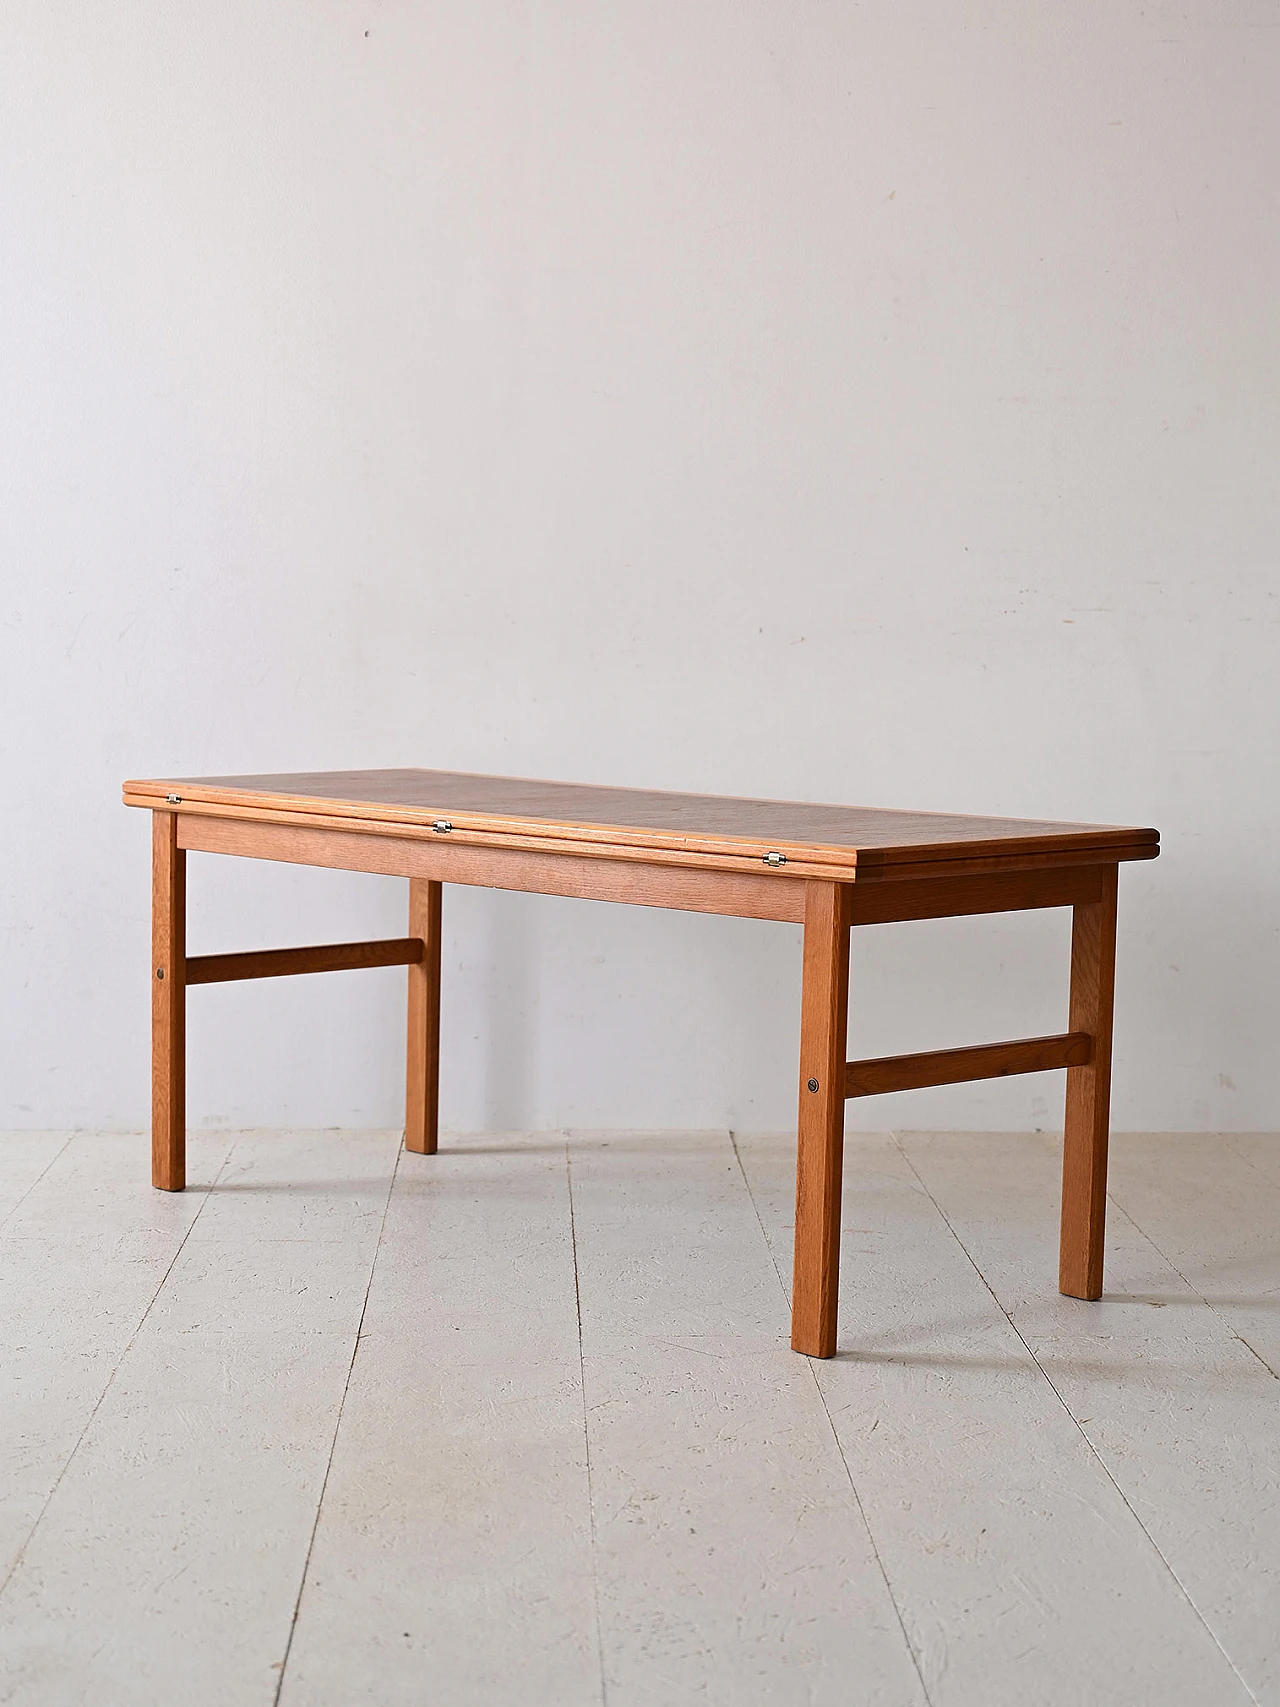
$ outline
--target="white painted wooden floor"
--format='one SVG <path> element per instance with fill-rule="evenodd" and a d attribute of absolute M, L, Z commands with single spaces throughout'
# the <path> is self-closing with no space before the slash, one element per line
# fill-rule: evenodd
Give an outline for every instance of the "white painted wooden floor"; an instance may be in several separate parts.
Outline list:
<path fill-rule="evenodd" d="M 26 1707 L 345 1707 L 357 1703 L 748 1707 L 756 1703 L 963 1707 L 1219 1707 L 1280 1698 L 1280 1137 L 1141 1137 L 1114 1141 L 1107 1300 L 1091 1307 L 1054 1291 L 1058 1152 L 1049 1137 L 881 1135 L 848 1140 L 840 1357 L 819 1366 L 786 1349 L 793 1144 L 784 1138 L 715 1134 L 457 1139 L 436 1159 L 405 1156 L 390 1132 L 195 1136 L 192 1189 L 177 1197 L 149 1190 L 143 1138 L 85 1134 L 0 1136 L 0 1700 Z"/>

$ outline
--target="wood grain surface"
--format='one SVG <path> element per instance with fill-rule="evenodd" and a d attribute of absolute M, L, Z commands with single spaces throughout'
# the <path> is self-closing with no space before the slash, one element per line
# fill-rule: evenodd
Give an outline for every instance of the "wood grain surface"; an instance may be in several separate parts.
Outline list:
<path fill-rule="evenodd" d="M 1090 1061 L 1093 1040 L 1084 1032 L 1048 1036 L 946 1050 L 853 1061 L 845 1065 L 845 1096 L 849 1098 L 1076 1066 Z"/>
<path fill-rule="evenodd" d="M 850 886 L 812 881 L 805 885 L 806 903 L 803 944 L 799 1098 L 792 1311 L 792 1349 L 823 1360 L 835 1354 L 837 1330 L 845 1086 L 849 988 Z"/>
<path fill-rule="evenodd" d="M 409 928 L 423 950 L 409 969 L 407 999 L 406 1092 L 405 1143 L 407 1150 L 421 1154 L 434 1154 L 438 1146 L 440 1043 L 440 992 L 442 908 L 442 884 L 438 881 L 410 878 Z"/>
<path fill-rule="evenodd" d="M 176 814 L 161 809 L 153 813 L 152 955 L 152 1181 L 157 1189 L 179 1192 L 185 1187 L 185 1123 L 186 855 L 178 844 Z"/>
<path fill-rule="evenodd" d="M 415 938 L 404 938 L 187 957 L 185 984 L 193 985 L 325 972 L 408 965 L 423 960 L 423 944 Z"/>
<path fill-rule="evenodd" d="M 478 845 L 368 826 L 318 827 L 307 821 L 291 824 L 212 816 L 193 811 L 179 815 L 178 845 L 192 850 L 467 885 L 797 923 L 803 918 L 804 882 L 783 879 L 760 868 L 728 871 L 700 867 L 693 856 L 672 856 L 673 864 L 597 855 Z"/>
<path fill-rule="evenodd" d="M 498 833 L 530 843 L 548 837 L 562 843 L 763 860 L 767 854 L 845 870 L 981 857 L 994 853 L 1047 854 L 1094 849 L 1109 859 L 1152 858 L 1158 851 L 1158 833 L 1151 829 L 675 793 L 410 769 L 135 780 L 124 784 L 125 803 L 154 808 L 171 802 L 179 812 L 215 807 L 252 814 L 268 812 L 301 822 L 313 815 L 372 823 L 406 825 L 441 835 Z"/>
<path fill-rule="evenodd" d="M 1102 1295 L 1104 1258 L 1117 913 L 1117 867 L 1111 866 L 1101 899 L 1074 906 L 1069 1019 L 1071 1030 L 1088 1032 L 1095 1041 L 1089 1062 L 1070 1068 L 1067 1074 L 1064 1135 L 1059 1288 L 1063 1294 L 1096 1301 Z"/>

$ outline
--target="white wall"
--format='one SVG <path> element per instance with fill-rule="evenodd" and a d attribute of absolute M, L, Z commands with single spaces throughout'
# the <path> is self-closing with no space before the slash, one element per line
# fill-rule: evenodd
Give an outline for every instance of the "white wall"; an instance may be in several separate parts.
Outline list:
<path fill-rule="evenodd" d="M 0 24 L 0 751 L 0 1124 L 143 1124 L 148 1108 L 148 822 L 117 804 L 124 776 L 405 763 L 642 785 L 1158 825 L 1166 853 L 1123 874 L 1115 1118 L 1125 1128 L 1279 1126 L 1278 461 L 1280 37 L 1274 0 L 1056 4 L 484 3 L 10 0 Z M 786 1126 L 793 1117 L 799 934 L 788 927 L 447 890 L 445 1120 L 452 1125 Z M 379 972 L 191 994 L 192 1123 L 388 1124 L 399 1119 L 403 973 Z M 870 930 L 855 937 L 854 1052 L 879 1053 L 1057 1029 L 1065 1019 L 1065 915 Z M 192 951 L 401 931 L 401 884 L 191 858 Z M 1050 1076 L 854 1105 L 866 1125 L 1053 1125 L 1062 1081 Z"/>

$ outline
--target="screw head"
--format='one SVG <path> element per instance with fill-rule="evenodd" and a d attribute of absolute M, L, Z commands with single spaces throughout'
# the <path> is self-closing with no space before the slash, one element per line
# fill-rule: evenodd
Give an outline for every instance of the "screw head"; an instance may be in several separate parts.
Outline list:
<path fill-rule="evenodd" d="M 157 968 L 156 975 L 157 979 L 163 980 L 164 976 L 164 972 L 163 968 Z"/>
<path fill-rule="evenodd" d="M 816 1093 L 820 1088 L 818 1079 L 814 1078 L 809 1078 L 807 1082 L 807 1088 L 812 1093 Z"/>

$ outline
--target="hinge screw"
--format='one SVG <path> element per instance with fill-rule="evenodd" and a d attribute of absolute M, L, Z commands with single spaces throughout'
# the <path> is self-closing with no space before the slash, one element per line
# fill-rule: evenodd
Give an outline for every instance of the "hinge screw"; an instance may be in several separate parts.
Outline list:
<path fill-rule="evenodd" d="M 156 978 L 163 981 L 164 975 L 164 971 L 162 967 L 156 970 Z"/>
<path fill-rule="evenodd" d="M 820 1088 L 818 1079 L 814 1078 L 810 1078 L 807 1082 L 807 1088 L 812 1093 L 816 1093 Z"/>

